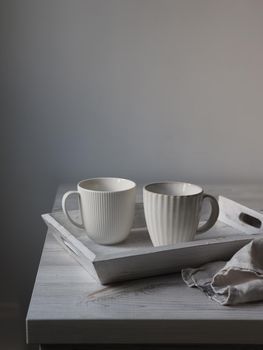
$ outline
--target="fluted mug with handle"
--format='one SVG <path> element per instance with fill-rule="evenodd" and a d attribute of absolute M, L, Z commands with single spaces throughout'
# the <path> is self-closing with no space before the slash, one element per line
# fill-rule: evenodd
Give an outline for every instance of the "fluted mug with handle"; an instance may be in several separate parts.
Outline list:
<path fill-rule="evenodd" d="M 130 232 L 134 217 L 136 190 L 136 184 L 130 180 L 119 178 L 94 178 L 85 180 L 78 182 L 77 191 L 69 191 L 65 193 L 62 199 L 62 206 L 64 213 L 71 223 L 81 229 L 85 229 L 88 236 L 97 243 L 106 245 L 118 243 L 126 239 Z M 66 206 L 66 202 L 68 197 L 73 195 L 77 196 L 79 200 L 81 223 L 76 222 L 70 215 Z"/>
<path fill-rule="evenodd" d="M 174 244 L 181 242 L 185 242 L 193 240 L 196 233 L 202 233 L 210 229 L 216 223 L 219 213 L 219 206 L 216 198 L 208 194 L 205 194 L 202 188 L 196 185 L 182 182 L 161 182 L 146 185 L 143 189 L 143 198 L 145 217 L 147 226 L 153 246 L 158 246 Z M 199 227 L 200 214 L 203 201 L 206 197 L 211 203 L 211 213 L 206 223 Z"/>

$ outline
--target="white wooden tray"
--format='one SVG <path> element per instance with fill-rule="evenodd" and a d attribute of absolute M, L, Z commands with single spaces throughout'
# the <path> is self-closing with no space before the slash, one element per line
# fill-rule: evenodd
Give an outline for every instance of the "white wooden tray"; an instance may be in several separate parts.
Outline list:
<path fill-rule="evenodd" d="M 52 230 L 55 237 L 62 246 L 97 280 L 104 284 L 120 281 L 176 272 L 183 268 L 197 266 L 214 260 L 227 260 L 239 249 L 257 236 L 263 236 L 263 214 L 243 206 L 224 197 L 218 196 L 220 214 L 216 225 L 206 233 L 197 235 L 194 241 L 169 246 L 153 247 L 146 226 L 142 203 L 137 203 L 134 224 L 130 234 L 127 240 L 117 245 L 111 246 L 98 245 L 88 238 L 84 230 L 78 229 L 67 220 L 62 212 L 56 212 L 42 215 L 43 219 Z M 78 211 L 71 211 L 72 218 L 79 220 Z M 205 217 L 207 213 L 203 213 Z"/>

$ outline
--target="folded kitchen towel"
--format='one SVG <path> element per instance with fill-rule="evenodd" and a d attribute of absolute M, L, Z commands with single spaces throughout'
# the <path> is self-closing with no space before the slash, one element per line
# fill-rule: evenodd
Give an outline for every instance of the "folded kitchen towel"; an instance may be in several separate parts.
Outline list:
<path fill-rule="evenodd" d="M 207 296 L 223 305 L 234 305 L 249 302 L 263 300 L 263 238 L 259 238 L 252 241 L 237 252 L 228 262 L 224 261 L 211 262 L 198 268 L 187 268 L 182 270 L 182 278 L 189 287 L 197 287 L 204 292 Z"/>

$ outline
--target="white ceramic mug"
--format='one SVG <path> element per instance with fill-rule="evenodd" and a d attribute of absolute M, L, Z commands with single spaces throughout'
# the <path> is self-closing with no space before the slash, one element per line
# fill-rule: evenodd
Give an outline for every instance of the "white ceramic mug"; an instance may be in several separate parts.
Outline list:
<path fill-rule="evenodd" d="M 94 178 L 78 182 L 77 191 L 70 191 L 64 194 L 62 201 L 62 207 L 65 214 L 72 224 L 80 228 L 85 229 L 89 237 L 97 243 L 106 245 L 118 243 L 125 239 L 129 234 L 133 222 L 135 206 L 136 190 L 136 184 L 130 180 L 118 178 Z M 75 222 L 70 216 L 66 207 L 66 201 L 68 197 L 76 194 L 79 198 L 79 201 L 82 223 Z"/>
<path fill-rule="evenodd" d="M 155 183 L 146 185 L 143 189 L 143 197 L 145 217 L 147 226 L 152 242 L 154 246 L 159 246 L 179 243 L 193 240 L 196 233 L 201 233 L 207 231 L 214 225 L 217 220 L 219 212 L 219 208 L 217 200 L 213 196 L 204 193 L 202 188 L 196 185 L 179 182 L 163 182 L 161 183 Z M 209 218 L 203 226 L 198 227 L 202 203 L 206 197 L 210 202 L 212 210 Z"/>

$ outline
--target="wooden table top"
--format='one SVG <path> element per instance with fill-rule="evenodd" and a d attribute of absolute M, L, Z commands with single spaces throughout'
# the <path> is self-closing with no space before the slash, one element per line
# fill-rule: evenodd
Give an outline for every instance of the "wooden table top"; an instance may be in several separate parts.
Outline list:
<path fill-rule="evenodd" d="M 26 320 L 27 326 L 27 342 L 32 343 L 48 344 L 119 343 L 138 343 L 142 344 L 173 343 L 184 343 L 263 344 L 263 303 L 253 303 L 235 307 L 222 306 L 210 300 L 198 289 L 186 287 L 179 274 L 154 277 L 107 286 L 102 286 L 91 277 L 57 242 L 53 237 L 52 230 L 48 231 Z M 206 192 L 214 194 L 221 194 L 255 209 L 263 209 L 263 186 L 253 185 L 238 185 L 218 186 L 204 186 Z M 61 198 L 63 193 L 73 187 L 69 185 L 64 185 L 59 188 L 54 205 L 53 210 L 61 210 Z"/>

